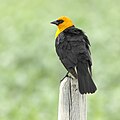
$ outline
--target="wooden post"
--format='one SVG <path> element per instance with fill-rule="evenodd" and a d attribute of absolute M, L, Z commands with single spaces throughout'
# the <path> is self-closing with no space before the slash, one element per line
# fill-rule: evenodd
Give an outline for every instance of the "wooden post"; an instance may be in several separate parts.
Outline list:
<path fill-rule="evenodd" d="M 78 87 L 78 83 L 76 79 L 72 79 L 72 78 L 67 77 L 61 82 L 60 87 L 59 99 L 58 114 L 58 120 L 86 120 L 87 118 L 86 102 L 86 95 L 83 95 L 79 93 Z"/>

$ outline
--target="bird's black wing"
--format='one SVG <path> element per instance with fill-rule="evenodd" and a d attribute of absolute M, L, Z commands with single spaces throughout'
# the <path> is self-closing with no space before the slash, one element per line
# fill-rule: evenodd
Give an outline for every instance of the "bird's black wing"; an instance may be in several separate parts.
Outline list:
<path fill-rule="evenodd" d="M 57 38 L 56 41 L 56 51 L 61 61 L 67 70 L 71 69 L 69 68 L 74 68 L 77 64 L 78 61 L 87 62 L 89 66 L 89 70 L 91 71 L 92 60 L 91 62 L 91 60 L 89 47 L 90 43 L 87 37 L 83 32 L 83 31 L 74 27 L 69 27 L 71 28 L 68 28 L 61 33 L 60 34 Z"/>
<path fill-rule="evenodd" d="M 91 69 L 92 62 L 91 60 L 90 51 L 89 49 L 90 43 L 87 37 L 83 32 L 83 31 L 74 27 L 69 27 L 71 28 L 68 28 L 61 33 L 60 34 L 57 38 L 56 41 L 56 51 L 61 61 L 65 67 L 74 77 L 78 79 L 79 90 L 81 94 L 92 93 L 94 93 L 96 90 L 97 89 L 92 79 L 91 74 L 92 76 Z M 75 68 L 76 67 L 77 72 L 76 74 Z"/>

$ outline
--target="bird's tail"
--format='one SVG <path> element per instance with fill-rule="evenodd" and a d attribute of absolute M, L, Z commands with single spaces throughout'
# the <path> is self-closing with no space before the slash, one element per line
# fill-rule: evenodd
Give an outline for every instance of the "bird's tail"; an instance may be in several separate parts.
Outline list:
<path fill-rule="evenodd" d="M 92 93 L 94 93 L 97 89 L 93 81 L 89 71 L 88 70 L 88 65 L 86 63 L 80 62 L 79 61 L 77 68 L 78 76 L 78 80 L 79 90 L 81 94 Z"/>

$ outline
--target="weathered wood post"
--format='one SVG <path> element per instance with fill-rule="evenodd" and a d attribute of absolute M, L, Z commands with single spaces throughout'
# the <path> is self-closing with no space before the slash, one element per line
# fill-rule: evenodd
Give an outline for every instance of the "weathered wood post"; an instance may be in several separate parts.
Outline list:
<path fill-rule="evenodd" d="M 86 102 L 86 95 L 83 95 L 79 93 L 78 87 L 78 83 L 76 79 L 72 79 L 72 78 L 67 77 L 61 82 L 60 87 L 59 99 L 58 114 L 58 120 L 86 120 L 87 118 Z"/>

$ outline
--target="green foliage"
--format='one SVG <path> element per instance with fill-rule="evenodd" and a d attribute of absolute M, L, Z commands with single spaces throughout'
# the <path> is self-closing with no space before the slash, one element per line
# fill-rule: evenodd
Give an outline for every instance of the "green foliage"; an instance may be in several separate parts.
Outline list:
<path fill-rule="evenodd" d="M 119 15 L 120 7 L 119 8 L 120 0 L 103 0 L 99 1 L 93 0 L 88 1 L 86 0 L 65 0 L 67 1 L 61 0 L 62 1 L 55 0 L 51 1 L 45 0 L 23 0 L 19 1 L 15 0 L 0 0 L 0 68 L 0 120 L 57 120 L 58 91 L 59 87 L 59 81 L 64 75 L 66 71 L 59 61 L 56 55 L 54 45 L 54 35 L 56 30 L 55 26 L 50 25 L 50 21 L 54 20 L 61 15 L 65 15 L 70 17 L 74 22 L 76 26 L 83 29 L 88 35 L 92 45 L 93 69 L 93 76 L 96 83 L 98 87 L 98 90 L 96 94 L 88 96 L 88 120 L 119 120 L 120 100 L 119 92 L 120 90 L 119 86 L 120 82 L 119 77 L 120 79 L 120 46 L 120 36 L 119 31 L 120 25 L 119 23 L 120 19 Z"/>

